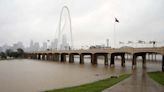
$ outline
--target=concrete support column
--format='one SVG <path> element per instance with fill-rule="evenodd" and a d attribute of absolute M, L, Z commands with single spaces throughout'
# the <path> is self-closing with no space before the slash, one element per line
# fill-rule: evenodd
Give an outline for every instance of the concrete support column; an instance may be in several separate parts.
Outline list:
<path fill-rule="evenodd" d="M 49 56 L 49 60 L 52 61 L 53 59 L 53 55 L 51 53 Z"/>
<path fill-rule="evenodd" d="M 84 55 L 82 54 L 80 54 L 80 64 L 84 64 Z"/>
<path fill-rule="evenodd" d="M 125 65 L 125 54 L 122 54 L 121 57 L 121 66 L 124 67 Z"/>
<path fill-rule="evenodd" d="M 56 54 L 55 57 L 55 61 L 59 61 L 59 54 Z"/>
<path fill-rule="evenodd" d="M 98 55 L 94 54 L 93 59 L 93 64 L 97 64 L 97 56 Z"/>
<path fill-rule="evenodd" d="M 110 62 L 110 66 L 114 66 L 114 57 L 115 57 L 112 53 L 111 55 Z"/>
<path fill-rule="evenodd" d="M 104 64 L 107 65 L 108 65 L 108 54 L 105 54 L 104 57 L 105 57 Z"/>
<path fill-rule="evenodd" d="M 42 60 L 45 60 L 45 56 L 46 55 L 42 54 Z"/>
<path fill-rule="evenodd" d="M 38 60 L 42 59 L 41 58 L 41 54 L 38 54 Z"/>
<path fill-rule="evenodd" d="M 91 64 L 93 64 L 94 58 L 94 54 L 91 54 Z"/>
<path fill-rule="evenodd" d="M 142 55 L 143 67 L 145 67 L 146 61 L 146 54 L 144 54 Z"/>
<path fill-rule="evenodd" d="M 62 54 L 60 58 L 62 59 L 60 59 L 62 63 L 64 60 L 64 56 Z"/>
<path fill-rule="evenodd" d="M 59 54 L 52 54 L 52 60 L 55 61 L 59 61 Z"/>
<path fill-rule="evenodd" d="M 65 62 L 66 60 L 66 55 L 62 54 L 61 55 L 61 62 Z"/>
<path fill-rule="evenodd" d="M 74 56 L 75 55 L 71 54 L 69 56 L 69 63 L 73 63 L 74 61 Z"/>
<path fill-rule="evenodd" d="M 137 56 L 134 54 L 133 54 L 132 67 L 133 68 L 137 67 L 136 66 L 136 60 Z"/>
<path fill-rule="evenodd" d="M 91 64 L 97 64 L 97 55 L 96 54 L 92 54 L 91 57 Z"/>
<path fill-rule="evenodd" d="M 47 54 L 47 60 L 50 60 L 50 56 L 51 55 Z"/>
<path fill-rule="evenodd" d="M 164 73 L 164 55 L 162 55 L 162 70 Z"/>

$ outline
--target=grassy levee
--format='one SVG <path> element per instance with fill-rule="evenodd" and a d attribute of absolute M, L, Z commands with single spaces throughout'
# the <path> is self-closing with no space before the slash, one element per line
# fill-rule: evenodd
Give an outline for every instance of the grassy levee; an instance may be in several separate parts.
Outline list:
<path fill-rule="evenodd" d="M 94 82 L 82 85 L 71 87 L 58 89 L 50 90 L 44 92 L 100 92 L 105 89 L 110 87 L 119 82 L 129 77 L 131 75 L 129 74 L 125 74 L 123 75 L 122 75 L 116 78 L 109 78 L 102 80 L 101 80 Z"/>
<path fill-rule="evenodd" d="M 149 72 L 148 74 L 151 78 L 159 83 L 164 86 L 164 72 L 158 72 L 160 71 L 156 72 Z"/>

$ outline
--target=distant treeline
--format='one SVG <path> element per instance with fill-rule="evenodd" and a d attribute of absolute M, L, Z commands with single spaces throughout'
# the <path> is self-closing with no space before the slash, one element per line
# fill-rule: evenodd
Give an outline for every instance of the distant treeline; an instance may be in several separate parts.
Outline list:
<path fill-rule="evenodd" d="M 13 58 L 23 58 L 24 56 L 24 50 L 20 48 L 19 48 L 15 51 L 11 50 L 13 49 L 8 49 L 4 52 L 0 52 L 0 59 L 4 59 Z"/>

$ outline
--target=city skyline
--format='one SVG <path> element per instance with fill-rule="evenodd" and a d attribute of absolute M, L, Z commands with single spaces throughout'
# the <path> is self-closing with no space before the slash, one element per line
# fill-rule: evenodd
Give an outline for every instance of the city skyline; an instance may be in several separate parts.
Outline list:
<path fill-rule="evenodd" d="M 135 1 L 127 0 L 123 1 L 119 0 L 112 0 L 108 1 L 100 0 L 92 0 L 88 1 L 82 0 L 48 0 L 50 1 L 42 0 L 30 0 L 26 1 L 22 0 L 7 0 L 5 1 L 0 1 L 0 13 L 1 11 L 0 20 L 0 32 L 1 30 L 0 39 L 0 46 L 3 46 L 5 44 L 11 45 L 20 41 L 28 48 L 30 40 L 33 40 L 40 43 L 40 44 L 49 40 L 51 41 L 58 37 L 56 33 L 57 26 L 59 21 L 59 17 L 61 9 L 64 5 L 68 6 L 70 10 L 72 21 L 72 27 L 73 37 L 75 48 L 79 48 L 82 46 L 86 46 L 99 45 L 106 44 L 106 39 L 109 39 L 109 45 L 113 47 L 114 35 L 114 19 L 115 17 L 121 22 L 116 24 L 116 36 L 117 46 L 119 45 L 119 41 L 124 42 L 132 41 L 136 43 L 139 39 L 147 42 L 150 41 L 157 41 L 158 46 L 164 46 L 164 26 L 163 28 L 164 20 L 164 15 L 163 10 L 164 12 L 163 0 L 144 0 L 146 1 L 140 0 L 133 0 Z"/>

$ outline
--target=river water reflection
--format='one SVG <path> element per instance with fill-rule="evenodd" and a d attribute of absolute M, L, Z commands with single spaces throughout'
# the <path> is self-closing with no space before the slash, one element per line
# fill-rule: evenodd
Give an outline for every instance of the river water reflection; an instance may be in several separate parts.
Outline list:
<path fill-rule="evenodd" d="M 75 63 L 71 63 L 65 62 L 65 63 L 50 61 L 44 61 L 25 59 L 22 59 L 18 60 L 1 60 L 0 63 L 0 92 L 35 92 L 42 91 L 50 89 L 65 87 L 78 85 L 102 79 L 107 78 L 113 75 L 119 75 L 125 73 L 131 73 L 132 69 L 131 68 L 131 61 L 126 62 L 125 67 L 121 67 L 121 65 L 120 61 L 116 61 L 115 67 L 104 66 L 103 62 L 105 61 L 101 60 L 98 60 L 98 65 L 92 65 L 90 64 L 90 60 L 85 59 L 85 64 L 79 64 L 78 60 L 75 61 Z M 147 64 L 147 70 L 150 71 L 154 71 L 161 70 L 161 62 L 155 63 L 157 62 L 150 62 L 148 63 Z M 142 65 L 141 63 L 137 63 L 137 69 L 142 69 Z"/>

